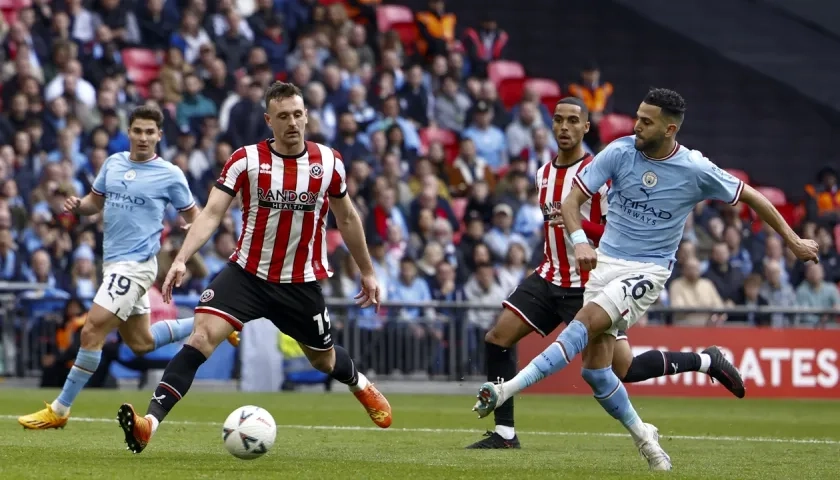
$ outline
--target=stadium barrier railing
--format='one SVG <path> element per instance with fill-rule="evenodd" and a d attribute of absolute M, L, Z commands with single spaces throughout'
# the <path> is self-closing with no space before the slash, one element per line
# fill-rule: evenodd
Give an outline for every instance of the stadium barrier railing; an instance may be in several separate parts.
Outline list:
<path fill-rule="evenodd" d="M 716 309 L 666 307 L 657 305 L 649 311 L 647 325 L 637 325 L 628 332 L 635 354 L 650 349 L 699 351 L 713 344 L 719 345 L 741 370 L 752 395 L 765 396 L 819 397 L 840 398 L 840 330 L 837 323 L 839 312 L 835 310 L 769 307 L 728 307 Z M 411 380 L 480 381 L 484 379 L 484 336 L 499 312 L 499 305 L 441 302 L 385 302 L 377 316 L 372 309 L 360 311 L 351 300 L 329 298 L 328 303 L 335 341 L 348 349 L 361 370 L 378 379 Z M 50 351 L 63 307 L 62 300 L 45 295 L 43 286 L 31 285 L 4 290 L 0 283 L 0 333 L 3 338 L 0 373 L 22 377 L 40 376 L 41 357 Z M 726 395 L 725 389 L 712 387 L 706 375 L 688 373 L 629 386 L 632 392 L 669 395 Z M 717 326 L 685 327 L 668 324 L 673 315 L 690 313 L 741 315 L 785 315 L 789 322 L 785 328 L 757 328 L 744 323 L 726 322 Z M 574 365 L 529 391 L 547 393 L 581 393 L 587 391 L 579 376 L 579 365 Z M 559 331 L 546 336 L 529 335 L 517 347 L 520 365 L 524 365 L 554 339 Z M 175 298 L 182 316 L 188 315 L 197 300 L 196 295 Z M 828 323 L 808 324 L 806 314 L 828 319 Z"/>

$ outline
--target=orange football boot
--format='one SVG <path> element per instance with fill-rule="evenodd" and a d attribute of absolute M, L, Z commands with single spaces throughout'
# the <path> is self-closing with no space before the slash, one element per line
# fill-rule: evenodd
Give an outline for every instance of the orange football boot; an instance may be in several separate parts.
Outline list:
<path fill-rule="evenodd" d="M 362 390 L 353 393 L 365 408 L 372 421 L 378 426 L 382 428 L 388 428 L 392 422 L 392 412 L 390 404 L 383 394 L 371 383 Z"/>
<path fill-rule="evenodd" d="M 152 435 L 152 426 L 151 421 L 144 417 L 137 415 L 131 404 L 123 404 L 118 411 L 118 421 L 125 434 L 125 441 L 127 445 L 127 449 L 136 454 L 142 452 L 145 448 L 150 440 Z"/>

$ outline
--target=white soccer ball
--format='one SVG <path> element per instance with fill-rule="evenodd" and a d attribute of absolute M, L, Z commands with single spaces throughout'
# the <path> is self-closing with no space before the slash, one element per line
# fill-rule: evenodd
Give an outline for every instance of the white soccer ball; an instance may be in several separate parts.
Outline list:
<path fill-rule="evenodd" d="M 240 459 L 247 460 L 258 458 L 267 452 L 274 444 L 276 437 L 276 423 L 269 412 L 259 407 L 248 405 L 236 409 L 228 416 L 224 423 L 222 436 L 226 449 L 234 456 Z"/>

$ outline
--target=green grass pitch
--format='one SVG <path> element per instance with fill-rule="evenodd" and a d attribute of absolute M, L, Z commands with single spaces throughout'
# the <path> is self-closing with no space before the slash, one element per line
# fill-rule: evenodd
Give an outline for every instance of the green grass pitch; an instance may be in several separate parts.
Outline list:
<path fill-rule="evenodd" d="M 144 412 L 152 391 L 84 391 L 73 409 L 73 417 L 64 430 L 25 431 L 15 422 L 18 415 L 33 412 L 58 392 L 0 388 L 0 479 L 145 479 L 160 477 L 252 479 L 272 478 L 431 479 L 630 479 L 654 477 L 626 434 L 590 397 L 523 396 L 517 399 L 517 427 L 524 449 L 517 451 L 475 451 L 462 448 L 491 426 L 491 420 L 478 420 L 470 409 L 474 400 L 468 396 L 424 395 L 388 395 L 394 410 L 394 423 L 388 431 L 376 428 L 351 394 L 293 393 L 260 394 L 192 392 L 175 408 L 143 454 L 133 455 L 126 450 L 115 416 L 119 404 L 128 400 Z M 840 477 L 840 402 L 733 399 L 670 399 L 638 397 L 633 402 L 643 419 L 660 427 L 663 446 L 673 459 L 674 471 L 664 474 L 673 479 L 827 479 Z M 248 403 L 268 409 L 278 423 L 277 442 L 266 456 L 252 461 L 237 460 L 225 451 L 221 439 L 221 424 L 232 410 Z"/>

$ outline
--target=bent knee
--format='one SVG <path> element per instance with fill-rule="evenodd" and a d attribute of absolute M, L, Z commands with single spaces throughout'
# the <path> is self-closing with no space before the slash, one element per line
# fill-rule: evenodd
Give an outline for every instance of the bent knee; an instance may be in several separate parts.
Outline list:
<path fill-rule="evenodd" d="M 330 355 L 325 353 L 324 355 L 318 355 L 313 357 L 309 359 L 312 367 L 319 371 L 323 373 L 330 374 L 333 370 L 335 365 L 333 359 Z"/>

